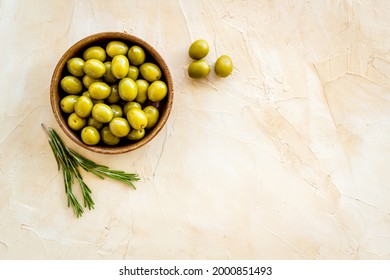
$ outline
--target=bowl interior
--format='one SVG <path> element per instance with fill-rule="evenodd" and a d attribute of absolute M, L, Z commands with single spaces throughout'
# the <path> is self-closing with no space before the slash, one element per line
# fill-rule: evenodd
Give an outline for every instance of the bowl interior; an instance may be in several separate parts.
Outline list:
<path fill-rule="evenodd" d="M 50 89 L 50 96 L 52 109 L 56 119 L 60 126 L 68 137 L 72 139 L 77 144 L 89 150 L 100 153 L 109 154 L 118 154 L 134 150 L 144 145 L 154 138 L 162 128 L 166 122 L 172 106 L 173 98 L 173 83 L 171 75 L 167 65 L 159 53 L 153 47 L 143 40 L 130 34 L 118 32 L 105 32 L 89 36 L 81 40 L 68 49 L 61 58 L 57 64 L 52 77 Z M 160 67 L 162 74 L 161 80 L 166 83 L 168 90 L 167 96 L 162 101 L 152 104 L 159 109 L 160 113 L 159 119 L 155 126 L 140 140 L 135 142 L 121 141 L 117 146 L 110 146 L 99 143 L 98 145 L 90 146 L 83 143 L 78 133 L 70 129 L 67 124 L 67 120 L 68 114 L 63 113 L 60 107 L 60 102 L 61 98 L 67 95 L 60 87 L 60 82 L 62 78 L 69 73 L 66 66 L 67 61 L 73 57 L 82 57 L 84 50 L 91 46 L 102 46 L 104 49 L 106 44 L 113 40 L 118 40 L 124 42 L 130 47 L 133 45 L 139 45 L 144 49 L 146 56 L 146 61 L 156 63 Z M 145 103 L 145 106 L 149 105 Z"/>

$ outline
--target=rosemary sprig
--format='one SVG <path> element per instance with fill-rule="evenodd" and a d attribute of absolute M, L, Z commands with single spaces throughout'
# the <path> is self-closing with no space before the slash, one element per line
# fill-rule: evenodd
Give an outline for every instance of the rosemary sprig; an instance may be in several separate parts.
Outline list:
<path fill-rule="evenodd" d="M 78 168 L 79 166 L 86 171 L 91 173 L 102 179 L 107 177 L 121 181 L 129 185 L 135 189 L 133 181 L 138 181 L 139 177 L 135 174 L 117 170 L 111 170 L 106 166 L 98 164 L 88 159 L 71 149 L 66 147 L 54 129 L 50 128 L 46 128 L 42 123 L 42 126 L 48 136 L 48 140 L 58 165 L 58 169 L 62 171 L 64 180 L 65 192 L 67 194 L 68 206 L 69 208 L 71 206 L 76 217 L 81 217 L 84 211 L 83 208 L 75 196 L 72 189 L 76 178 L 81 189 L 84 203 L 84 207 L 86 207 L 90 210 L 94 208 L 94 202 L 91 196 L 92 191 L 84 181 L 82 176 Z"/>
<path fill-rule="evenodd" d="M 70 153 L 78 164 L 80 166 L 85 170 L 92 173 L 98 177 L 104 180 L 104 176 L 121 181 L 127 184 L 136 189 L 132 181 L 138 181 L 139 179 L 136 174 L 127 173 L 123 171 L 119 170 L 111 170 L 106 166 L 98 164 L 82 156 L 73 150 L 68 149 Z"/>

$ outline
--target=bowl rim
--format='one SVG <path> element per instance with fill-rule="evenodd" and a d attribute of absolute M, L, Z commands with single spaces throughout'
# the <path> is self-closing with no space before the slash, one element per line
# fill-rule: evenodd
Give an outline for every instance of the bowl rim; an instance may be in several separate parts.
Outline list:
<path fill-rule="evenodd" d="M 58 62 L 55 67 L 52 75 L 50 89 L 50 99 L 51 107 L 57 122 L 66 135 L 74 142 L 85 149 L 102 154 L 120 154 L 135 150 L 143 146 L 149 142 L 159 133 L 166 123 L 171 111 L 173 100 L 174 91 L 173 86 L 173 80 L 169 68 L 164 60 L 154 47 L 142 39 L 126 32 L 100 32 L 88 36 L 80 40 L 67 49 Z M 146 49 L 146 50 L 159 65 L 164 76 L 168 88 L 166 104 L 155 127 L 143 138 L 136 142 L 125 145 L 117 146 L 91 146 L 84 144 L 68 126 L 61 112 L 60 105 L 60 95 L 58 89 L 59 84 L 62 77 L 62 73 L 66 65 L 67 60 L 73 57 L 75 53 L 77 53 L 84 49 L 89 45 L 100 41 L 105 42 L 110 40 L 121 40 L 130 42 L 137 44 Z"/>

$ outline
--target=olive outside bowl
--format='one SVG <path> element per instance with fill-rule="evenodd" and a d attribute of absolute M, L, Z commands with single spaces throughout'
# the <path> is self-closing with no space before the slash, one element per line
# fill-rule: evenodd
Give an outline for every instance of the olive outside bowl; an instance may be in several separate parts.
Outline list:
<path fill-rule="evenodd" d="M 50 98 L 52 110 L 59 125 L 66 135 L 77 144 L 91 151 L 104 154 L 119 154 L 135 150 L 143 146 L 152 140 L 161 130 L 165 124 L 169 116 L 172 107 L 174 91 L 173 90 L 173 80 L 167 65 L 159 53 L 149 44 L 143 40 L 128 33 L 116 32 L 104 32 L 91 35 L 77 42 L 66 51 L 60 59 L 55 68 L 52 76 L 50 90 Z M 68 114 L 63 113 L 60 107 L 60 99 L 66 95 L 62 90 L 60 84 L 61 79 L 67 75 L 67 61 L 73 57 L 82 57 L 83 52 L 89 47 L 94 46 L 100 46 L 104 47 L 107 43 L 114 40 L 122 41 L 130 47 L 134 45 L 138 45 L 144 49 L 146 56 L 145 62 L 152 62 L 156 64 L 160 67 L 162 73 L 161 80 L 165 82 L 168 90 L 166 97 L 155 105 L 159 110 L 160 114 L 159 119 L 155 126 L 150 130 L 146 132 L 145 136 L 140 140 L 132 142 L 123 141 L 119 144 L 115 146 L 109 146 L 101 143 L 101 140 L 98 145 L 90 146 L 81 141 L 80 131 L 74 131 L 70 129 L 67 123 Z"/>

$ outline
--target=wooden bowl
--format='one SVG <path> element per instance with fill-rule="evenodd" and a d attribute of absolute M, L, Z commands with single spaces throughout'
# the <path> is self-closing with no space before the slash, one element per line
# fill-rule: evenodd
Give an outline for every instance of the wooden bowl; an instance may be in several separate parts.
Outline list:
<path fill-rule="evenodd" d="M 149 44 L 143 40 L 127 33 L 115 32 L 105 32 L 89 36 L 79 41 L 68 49 L 59 61 L 54 70 L 51 82 L 50 91 L 51 106 L 55 117 L 61 128 L 69 138 L 79 145 L 91 151 L 106 154 L 118 154 L 128 152 L 139 148 L 152 140 L 158 134 L 165 124 L 167 120 L 171 110 L 174 95 L 172 78 L 167 65 L 159 53 Z M 99 145 L 90 146 L 83 143 L 80 136 L 80 131 L 74 131 L 70 129 L 67 123 L 68 114 L 63 113 L 60 107 L 60 102 L 61 98 L 67 95 L 61 88 L 60 82 L 63 77 L 68 74 L 66 64 L 69 59 L 76 56 L 81 57 L 84 50 L 91 46 L 100 46 L 104 47 L 111 40 L 118 40 L 124 42 L 130 47 L 135 44 L 142 47 L 146 54 L 146 61 L 155 63 L 160 67 L 162 74 L 161 80 L 166 83 L 168 90 L 167 96 L 161 101 L 154 105 L 159 109 L 160 113 L 159 119 L 155 126 L 150 130 L 146 132 L 145 136 L 141 140 L 132 142 L 121 140 L 120 144 L 113 146 L 106 145 L 100 141 Z"/>

